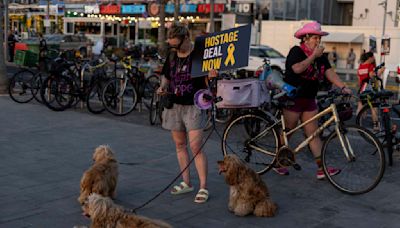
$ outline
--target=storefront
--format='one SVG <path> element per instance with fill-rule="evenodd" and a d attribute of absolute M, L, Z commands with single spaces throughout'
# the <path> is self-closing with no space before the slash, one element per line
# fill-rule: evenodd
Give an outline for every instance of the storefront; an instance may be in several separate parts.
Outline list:
<path fill-rule="evenodd" d="M 157 44 L 158 28 L 160 26 L 159 11 L 159 5 L 152 1 L 151 3 L 135 4 L 114 4 L 100 5 L 96 4 L 88 5 L 81 5 L 81 8 L 73 8 L 67 4 L 64 20 L 64 24 L 63 29 L 65 34 L 83 33 L 94 41 L 104 37 L 109 38 L 114 38 L 116 46 L 123 46 L 125 41 L 134 40 L 136 44 L 140 43 L 145 44 Z M 195 37 L 208 31 L 209 15 L 211 7 L 210 4 L 182 4 L 180 7 L 180 15 L 179 20 L 187 23 L 194 38 Z M 215 4 L 214 8 L 216 25 L 217 31 L 221 26 L 221 15 L 226 9 L 225 4 Z M 166 28 L 173 22 L 174 4 L 166 4 L 165 10 L 166 12 Z"/>

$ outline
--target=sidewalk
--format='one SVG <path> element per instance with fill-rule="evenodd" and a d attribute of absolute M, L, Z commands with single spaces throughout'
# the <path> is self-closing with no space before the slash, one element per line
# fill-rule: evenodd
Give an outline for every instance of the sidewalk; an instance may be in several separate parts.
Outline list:
<path fill-rule="evenodd" d="M 76 225 L 88 225 L 91 221 L 81 215 L 81 210 L 77 200 L 81 175 L 90 166 L 93 149 L 100 144 L 109 144 L 115 152 L 120 162 L 139 163 L 135 166 L 120 165 L 120 176 L 117 188 L 117 203 L 129 208 L 134 208 L 141 205 L 165 188 L 178 173 L 178 166 L 170 133 L 157 127 L 136 124 L 75 111 L 53 112 L 42 106 L 35 104 L 16 104 L 8 96 L 0 96 L 0 105 L 2 109 L 0 116 L 0 149 L 1 153 L 0 166 L 0 227 L 9 228 L 30 227 L 41 228 L 45 227 L 70 228 Z M 200 205 L 193 203 L 195 192 L 173 197 L 168 191 L 137 212 L 138 214 L 164 220 L 175 227 L 355 227 L 397 227 L 400 222 L 400 160 L 396 157 L 394 167 L 388 167 L 382 181 L 376 189 L 367 194 L 359 196 L 349 196 L 338 191 L 326 181 L 317 181 L 315 175 L 315 167 L 308 152 L 299 154 L 298 159 L 303 171 L 290 170 L 290 176 L 279 176 L 272 172 L 262 175 L 270 190 L 272 199 L 279 205 L 279 213 L 275 218 L 237 217 L 227 210 L 228 196 L 228 187 L 218 173 L 216 161 L 222 159 L 219 140 L 214 136 L 205 146 L 209 161 L 209 183 L 210 199 L 206 204 Z M 199 186 L 193 165 L 191 171 L 194 186 Z"/>

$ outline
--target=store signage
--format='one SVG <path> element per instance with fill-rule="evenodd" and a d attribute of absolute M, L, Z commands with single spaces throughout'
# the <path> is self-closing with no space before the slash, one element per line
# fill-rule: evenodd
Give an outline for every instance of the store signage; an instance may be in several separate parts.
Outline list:
<path fill-rule="evenodd" d="M 121 13 L 121 9 L 120 5 L 114 5 L 111 4 L 107 5 L 101 5 L 100 8 L 100 13 L 103 14 L 119 14 Z"/>
<path fill-rule="evenodd" d="M 211 9 L 211 5 L 209 4 L 198 4 L 198 5 L 197 9 L 198 13 L 203 13 L 207 14 L 210 13 Z M 225 5 L 223 4 L 214 4 L 214 13 L 223 13 L 225 9 Z"/>
<path fill-rule="evenodd" d="M 124 14 L 141 14 L 146 12 L 146 6 L 144 5 L 122 5 L 121 9 L 121 13 Z"/>
<path fill-rule="evenodd" d="M 244 67 L 248 65 L 251 33 L 251 24 L 218 32 L 196 38 L 193 54 L 192 73 L 192 77 L 198 77 L 207 75 L 210 70 L 214 69 L 220 71 Z"/>
<path fill-rule="evenodd" d="M 84 13 L 89 14 L 98 14 L 100 13 L 100 9 L 98 5 L 85 5 L 84 8 Z"/>
<path fill-rule="evenodd" d="M 235 12 L 239 13 L 250 14 L 252 13 L 253 9 L 253 4 L 249 3 L 236 3 L 235 6 Z"/>
<path fill-rule="evenodd" d="M 180 13 L 196 13 L 197 11 L 197 6 L 199 5 L 193 4 L 181 4 L 180 7 Z M 173 14 L 174 12 L 175 7 L 174 4 L 167 4 L 165 7 L 165 9 L 166 13 Z"/>

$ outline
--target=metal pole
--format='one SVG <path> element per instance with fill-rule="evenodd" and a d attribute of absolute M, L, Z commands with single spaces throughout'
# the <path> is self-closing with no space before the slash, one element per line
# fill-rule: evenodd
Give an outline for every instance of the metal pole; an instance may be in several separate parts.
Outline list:
<path fill-rule="evenodd" d="M 8 90 L 8 85 L 9 83 L 7 75 L 6 64 L 5 64 L 7 57 L 7 52 L 0 54 L 0 94 L 6 94 Z M 4 14 L 8 11 L 8 7 L 6 3 L 8 3 L 8 0 L 4 0 L 6 1 L 0 2 L 0 20 L 3 24 L 3 19 L 5 19 Z M 2 26 L 0 24 L 0 35 L 3 31 L 4 35 L 3 40 L 0 36 L 0 43 L 4 44 L 5 49 L 4 47 L 5 50 L 8 45 L 7 44 L 7 35 L 5 35 L 9 32 L 6 30 L 2 31 Z M 3 10 L 4 7 L 4 12 Z"/>
<path fill-rule="evenodd" d="M 216 32 L 215 31 L 215 27 L 214 12 L 215 5 L 214 0 L 210 0 L 210 33 Z"/>
<path fill-rule="evenodd" d="M 8 0 L 4 0 L 3 2 L 4 8 L 4 21 L 0 22 L 3 23 L 4 23 L 4 41 L 6 44 L 4 48 L 4 52 L 5 60 L 9 59 L 8 58 L 8 47 L 7 43 L 8 33 L 10 29 L 9 26 L 9 15 Z"/>
<path fill-rule="evenodd" d="M 51 23 L 50 22 L 50 13 L 49 15 L 50 7 L 50 0 L 47 0 L 47 10 L 46 17 L 47 23 Z M 50 32 L 50 26 L 46 26 L 46 34 L 49 34 Z M 46 24 L 48 25 L 50 24 Z"/>
<path fill-rule="evenodd" d="M 180 0 L 175 0 L 174 5 L 174 21 L 178 21 L 179 20 L 180 6 Z"/>
<path fill-rule="evenodd" d="M 382 36 L 381 40 L 382 40 L 385 34 L 386 23 L 387 9 L 387 0 L 385 0 L 383 3 L 384 10 L 383 25 Z M 382 59 L 382 47 L 381 45 L 380 61 L 381 64 L 382 62 L 383 60 L 384 62 L 384 56 Z"/>

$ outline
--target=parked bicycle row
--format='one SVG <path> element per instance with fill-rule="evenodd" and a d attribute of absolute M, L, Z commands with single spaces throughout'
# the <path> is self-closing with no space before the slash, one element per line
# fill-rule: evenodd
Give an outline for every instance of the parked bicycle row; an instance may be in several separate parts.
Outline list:
<path fill-rule="evenodd" d="M 45 58 L 34 68 L 23 67 L 11 78 L 9 86 L 9 94 L 12 99 L 19 103 L 26 103 L 34 99 L 55 111 L 62 111 L 80 104 L 85 103 L 89 111 L 96 114 L 100 113 L 106 110 L 115 115 L 125 115 L 131 112 L 135 108 L 138 103 L 143 104 L 149 107 L 151 98 L 155 87 L 159 84 L 159 70 L 149 71 L 147 65 L 134 62 L 131 56 L 127 56 L 119 58 L 114 56 L 107 58 L 104 54 L 92 60 L 78 58 L 70 58 L 75 56 L 69 51 L 59 53 L 55 58 Z"/>

